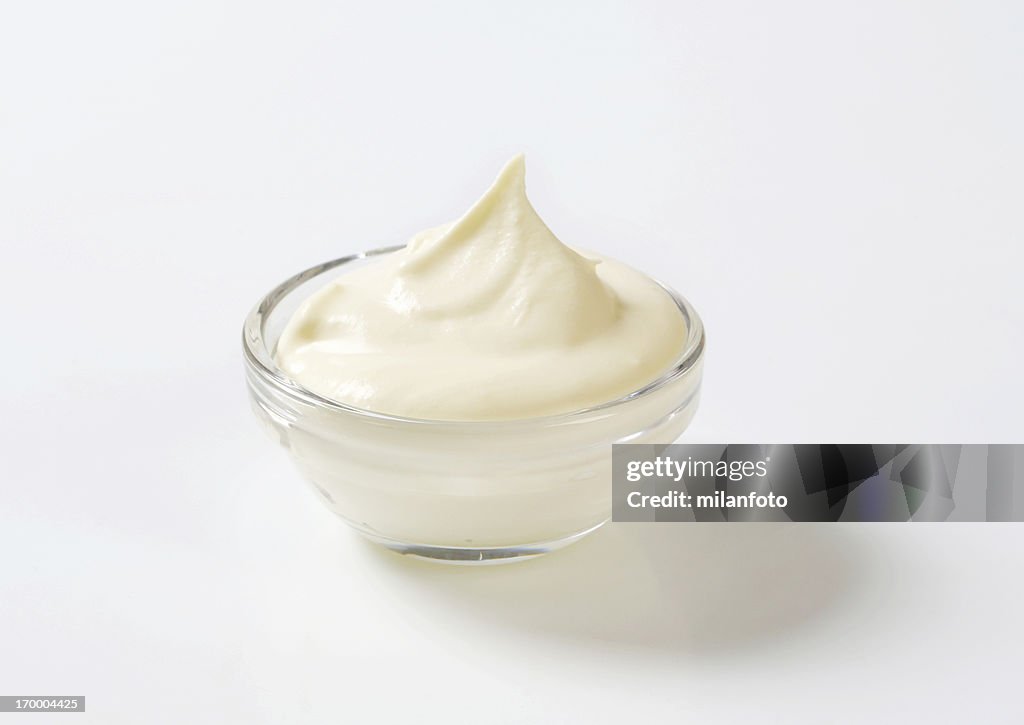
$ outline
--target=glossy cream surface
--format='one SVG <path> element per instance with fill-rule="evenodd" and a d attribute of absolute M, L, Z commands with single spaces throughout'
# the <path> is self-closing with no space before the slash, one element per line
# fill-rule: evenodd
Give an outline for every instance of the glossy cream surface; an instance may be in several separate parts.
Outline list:
<path fill-rule="evenodd" d="M 578 252 L 559 241 L 536 213 L 526 196 L 524 158 L 512 158 L 486 193 L 457 221 L 416 234 L 405 248 L 343 276 L 311 295 L 294 314 L 277 344 L 276 361 L 283 371 L 302 385 L 326 397 L 364 409 L 413 418 L 464 421 L 507 420 L 570 412 L 613 400 L 641 388 L 665 372 L 680 354 L 687 331 L 675 302 L 648 277 L 618 262 Z"/>

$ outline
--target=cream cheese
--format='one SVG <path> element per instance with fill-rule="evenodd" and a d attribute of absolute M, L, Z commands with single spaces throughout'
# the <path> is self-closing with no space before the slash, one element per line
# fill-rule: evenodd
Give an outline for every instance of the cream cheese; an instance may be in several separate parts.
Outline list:
<path fill-rule="evenodd" d="M 403 249 L 337 279 L 308 298 L 292 317 L 277 344 L 276 362 L 288 376 L 325 397 L 371 411 L 413 418 L 464 421 L 511 420 L 570 412 L 620 398 L 655 380 L 679 357 L 687 332 L 677 305 L 663 289 L 646 276 L 616 261 L 579 252 L 558 241 L 526 198 L 524 157 L 519 155 L 507 164 L 494 183 L 467 213 L 455 222 L 418 233 Z"/>

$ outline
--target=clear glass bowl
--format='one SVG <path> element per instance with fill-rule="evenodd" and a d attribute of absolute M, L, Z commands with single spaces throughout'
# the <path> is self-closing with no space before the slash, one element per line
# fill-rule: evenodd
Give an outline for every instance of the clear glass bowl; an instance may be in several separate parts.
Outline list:
<path fill-rule="evenodd" d="M 577 540 L 607 522 L 611 509 L 611 445 L 616 442 L 672 443 L 690 423 L 698 403 L 704 348 L 704 329 L 696 312 L 680 295 L 662 285 L 678 306 L 688 333 L 680 356 L 663 376 L 622 398 L 567 414 L 509 421 L 461 422 L 412 419 L 364 410 L 324 398 L 287 377 L 273 361 L 279 336 L 298 305 L 326 283 L 402 246 L 394 246 L 333 260 L 301 272 L 276 287 L 258 303 L 244 322 L 243 343 L 248 388 L 255 413 L 292 456 L 297 466 L 328 507 L 366 537 L 403 554 L 457 563 L 486 563 L 536 556 Z"/>

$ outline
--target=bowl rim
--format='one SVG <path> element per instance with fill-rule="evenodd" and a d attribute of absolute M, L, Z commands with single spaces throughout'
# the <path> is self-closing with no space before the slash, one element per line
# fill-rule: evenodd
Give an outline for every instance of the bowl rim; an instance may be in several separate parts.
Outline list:
<path fill-rule="evenodd" d="M 369 410 L 328 398 L 305 387 L 284 373 L 277 365 L 264 337 L 265 321 L 281 301 L 301 285 L 323 274 L 352 263 L 397 252 L 407 245 L 399 244 L 375 248 L 337 258 L 308 268 L 286 279 L 261 298 L 245 318 L 242 332 L 243 352 L 247 368 L 275 390 L 293 400 L 374 422 L 387 422 L 403 425 L 442 427 L 502 428 L 528 426 L 550 426 L 576 423 L 608 414 L 616 408 L 646 397 L 684 376 L 702 360 L 706 343 L 704 325 L 694 307 L 674 289 L 653 277 L 648 277 L 668 294 L 683 315 L 687 333 L 685 344 L 677 359 L 663 374 L 630 393 L 608 401 L 572 411 L 541 416 L 477 421 L 416 418 Z"/>

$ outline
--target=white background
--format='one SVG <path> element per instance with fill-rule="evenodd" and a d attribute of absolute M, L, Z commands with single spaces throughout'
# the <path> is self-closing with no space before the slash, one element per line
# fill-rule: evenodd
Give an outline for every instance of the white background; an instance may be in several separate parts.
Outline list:
<path fill-rule="evenodd" d="M 702 311 L 709 333 L 703 405 L 686 440 L 733 442 L 1024 442 L 1022 247 L 1024 240 L 1024 11 L 1018 3 L 328 3 L 231 3 L 6 3 L 0 16 L 0 232 L 3 266 L 0 378 L 0 694 L 79 694 L 89 698 L 86 715 L 33 716 L 32 723 L 608 722 L 1021 722 L 1024 532 L 1020 525 L 612 526 L 565 552 L 519 566 L 474 570 L 413 564 L 365 545 L 322 508 L 250 416 L 243 388 L 239 327 L 251 304 L 285 276 L 326 259 L 406 237 L 462 213 L 515 151 L 526 151 L 533 203 L 563 241 L 618 256 L 680 289 Z"/>

